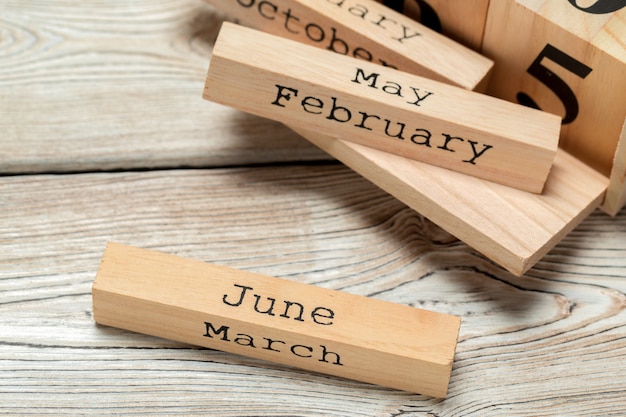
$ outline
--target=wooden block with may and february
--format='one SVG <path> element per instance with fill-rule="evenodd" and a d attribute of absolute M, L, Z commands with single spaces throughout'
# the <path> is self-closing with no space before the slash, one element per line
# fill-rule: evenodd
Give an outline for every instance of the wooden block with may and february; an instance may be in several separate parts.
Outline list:
<path fill-rule="evenodd" d="M 535 193 L 540 193 L 549 174 L 558 146 L 560 120 L 557 116 L 428 79 L 352 58 L 335 54 L 293 41 L 229 23 L 224 23 L 214 47 L 204 92 L 204 98 L 264 117 L 358 143 L 381 150 Z"/>
<path fill-rule="evenodd" d="M 101 324 L 284 364 L 309 370 L 437 397 L 445 397 L 448 385 L 460 327 L 459 317 L 322 288 L 114 243 L 108 243 L 92 289 L 94 318 Z"/>

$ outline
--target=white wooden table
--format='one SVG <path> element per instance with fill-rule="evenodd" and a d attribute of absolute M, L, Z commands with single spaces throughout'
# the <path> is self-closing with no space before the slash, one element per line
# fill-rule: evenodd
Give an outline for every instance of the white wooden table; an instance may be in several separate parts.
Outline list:
<path fill-rule="evenodd" d="M 111 415 L 400 416 L 626 415 L 626 209 L 613 218 L 596 211 L 523 277 L 515 277 L 278 124 L 236 112 L 202 100 L 203 80 L 221 16 L 197 0 L 145 0 L 134 2 L 45 2 L 0 0 L 0 405 L 0 415 Z M 91 287 L 106 241 L 115 241 L 460 316 L 463 322 L 447 400 L 443 400 L 359 383 L 96 325 L 92 319 Z"/>

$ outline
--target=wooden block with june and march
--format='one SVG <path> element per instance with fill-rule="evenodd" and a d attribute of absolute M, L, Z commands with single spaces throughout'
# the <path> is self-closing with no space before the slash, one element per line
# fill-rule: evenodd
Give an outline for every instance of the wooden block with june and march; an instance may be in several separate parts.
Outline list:
<path fill-rule="evenodd" d="M 373 0 L 204 0 L 235 19 L 243 25 L 330 51 L 401 70 L 462 87 L 466 89 L 484 91 L 493 62 L 480 54 Z M 260 50 L 266 49 L 262 43 L 256 43 Z"/>
<path fill-rule="evenodd" d="M 604 209 L 610 213 L 615 213 L 626 203 L 626 189 L 624 183 L 626 156 L 623 150 L 626 145 L 618 146 L 626 116 L 626 0 L 499 0 L 490 2 L 482 52 L 495 62 L 494 69 L 488 91 L 495 96 L 557 114 L 562 118 L 561 148 L 611 179 Z"/>
<path fill-rule="evenodd" d="M 460 326 L 459 317 L 327 289 L 114 243 L 108 243 L 92 289 L 94 319 L 101 324 L 297 367 L 308 370 L 437 397 L 446 397 Z"/>
<path fill-rule="evenodd" d="M 210 100 L 291 125 L 352 141 L 381 150 L 535 193 L 541 193 L 553 162 L 558 144 L 560 120 L 557 116 L 432 80 L 330 52 L 230 23 L 224 23 L 214 47 L 203 96 Z"/>

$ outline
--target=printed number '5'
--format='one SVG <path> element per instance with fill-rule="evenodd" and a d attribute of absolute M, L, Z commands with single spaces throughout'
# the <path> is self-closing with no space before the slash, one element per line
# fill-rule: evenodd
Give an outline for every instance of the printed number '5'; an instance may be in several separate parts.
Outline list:
<path fill-rule="evenodd" d="M 542 64 L 544 58 L 549 59 L 558 64 L 572 73 L 583 79 L 593 70 L 581 62 L 563 52 L 548 43 L 526 71 L 545 85 L 556 94 L 563 104 L 565 108 L 565 116 L 563 117 L 562 124 L 568 124 L 574 121 L 578 115 L 579 109 L 578 101 L 574 93 L 568 85 L 548 68 Z M 517 93 L 517 99 L 520 104 L 537 109 L 541 109 L 533 99 L 523 92 Z"/>
<path fill-rule="evenodd" d="M 626 0 L 598 0 L 593 4 L 587 7 L 583 7 L 578 5 L 576 0 L 568 0 L 571 5 L 580 10 L 592 14 L 606 14 L 611 13 L 626 7 Z"/>

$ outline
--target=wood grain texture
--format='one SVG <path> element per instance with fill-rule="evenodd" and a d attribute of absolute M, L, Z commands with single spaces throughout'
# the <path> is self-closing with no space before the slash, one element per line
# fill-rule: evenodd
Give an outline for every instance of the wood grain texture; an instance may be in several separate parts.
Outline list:
<path fill-rule="evenodd" d="M 624 415 L 626 377 L 626 210 L 612 218 L 596 211 L 523 277 L 513 277 L 379 189 L 340 165 L 323 166 L 26 176 L 0 177 L 2 208 L 0 226 L 0 411 L 9 415 L 125 415 L 154 414 L 201 415 L 398 416 Z M 325 287 L 464 317 L 448 397 L 444 401 L 331 377 L 95 325 L 92 317 L 90 288 L 107 240 L 114 240 Z"/>
<path fill-rule="evenodd" d="M 3 1 L 0 5 L 0 164 L 1 173 L 77 171 L 156 167 L 201 166 L 219 166 L 282 161 L 324 159 L 324 154 L 273 122 L 248 116 L 200 99 L 213 41 L 223 17 L 201 2 L 193 0 L 144 0 L 140 2 L 115 1 L 107 4 L 93 0 L 70 5 L 61 2 Z M 269 130 L 275 133 L 269 141 L 265 133 Z"/>

